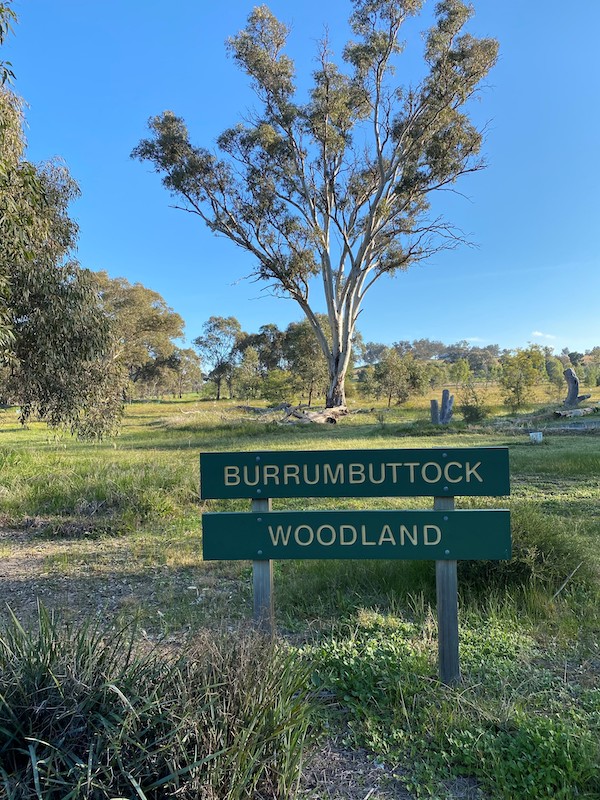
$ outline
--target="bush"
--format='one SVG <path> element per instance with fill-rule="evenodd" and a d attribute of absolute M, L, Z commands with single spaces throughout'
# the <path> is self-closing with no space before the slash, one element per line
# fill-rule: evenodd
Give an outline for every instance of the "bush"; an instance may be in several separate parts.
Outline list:
<path fill-rule="evenodd" d="M 167 797 L 240 800 L 254 797 L 293 798 L 308 726 L 310 706 L 306 692 L 307 678 L 293 663 L 289 654 L 256 636 L 205 636 L 186 657 L 177 659 L 154 652 L 140 654 L 134 649 L 131 631 L 110 632 L 87 624 L 78 630 L 63 628 L 41 607 L 37 632 L 27 633 L 13 617 L 0 639 L 0 785 L 7 800 L 95 800 L 122 797 L 156 800 Z"/>
<path fill-rule="evenodd" d="M 487 417 L 489 412 L 484 403 L 482 393 L 475 388 L 474 384 L 470 382 L 463 387 L 460 398 L 458 409 L 463 417 L 464 421 L 468 424 L 481 422 Z"/>

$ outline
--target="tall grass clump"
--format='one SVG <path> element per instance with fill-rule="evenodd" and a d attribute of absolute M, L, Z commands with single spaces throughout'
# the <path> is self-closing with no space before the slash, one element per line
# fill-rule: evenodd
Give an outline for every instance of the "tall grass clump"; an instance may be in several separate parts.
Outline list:
<path fill-rule="evenodd" d="M 13 616 L 0 637 L 0 795 L 10 800 L 101 800 L 120 797 L 158 800 L 166 797 L 240 800 L 253 797 L 294 798 L 311 711 L 306 678 L 287 652 L 256 635 L 207 635 L 182 658 L 158 652 L 137 652 L 131 630 L 108 631 L 88 624 L 74 630 L 60 625 L 41 607 L 36 630 L 29 632 Z"/>
<path fill-rule="evenodd" d="M 540 510 L 531 502 L 512 503 L 511 512 L 512 544 L 512 558 L 508 561 L 459 561 L 459 580 L 462 588 L 487 593 L 492 589 L 510 590 L 536 587 L 552 593 L 558 592 L 565 583 L 594 591 L 598 590 L 600 574 L 597 561 L 592 552 L 588 541 L 574 531 L 572 521 Z"/>

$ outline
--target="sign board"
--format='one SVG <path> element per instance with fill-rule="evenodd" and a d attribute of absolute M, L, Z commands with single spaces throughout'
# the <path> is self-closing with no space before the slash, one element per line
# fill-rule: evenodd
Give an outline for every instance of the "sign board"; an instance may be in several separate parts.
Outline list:
<path fill-rule="evenodd" d="M 412 511 L 399 510 L 355 511 L 332 511 L 245 513 L 209 513 L 203 515 L 203 554 L 205 560 L 337 559 L 508 560 L 511 556 L 510 514 L 506 510 Z"/>
<path fill-rule="evenodd" d="M 454 510 L 454 496 L 497 496 L 510 494 L 508 448 L 436 448 L 414 449 L 208 453 L 200 455 L 202 499 L 251 498 L 252 512 L 203 514 L 203 558 L 207 559 L 253 560 L 254 618 L 265 630 L 274 631 L 272 561 L 278 559 L 435 559 L 440 678 L 449 685 L 459 681 L 457 560 L 474 559 L 502 560 L 511 558 L 510 513 L 504 510 Z M 315 497 L 388 497 L 433 496 L 434 510 L 321 511 L 271 511 L 272 498 Z"/>
<path fill-rule="evenodd" d="M 205 453 L 200 455 L 201 477 L 201 495 L 202 499 L 320 497 L 498 496 L 510 494 L 507 448 L 436 448 L 428 449 L 239 452 L 235 453 Z"/>

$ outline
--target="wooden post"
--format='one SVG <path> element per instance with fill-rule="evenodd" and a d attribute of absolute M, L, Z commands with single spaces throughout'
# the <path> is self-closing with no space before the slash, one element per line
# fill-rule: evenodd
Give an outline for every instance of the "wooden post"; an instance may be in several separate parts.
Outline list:
<path fill-rule="evenodd" d="M 253 560 L 253 602 L 255 624 L 264 632 L 273 636 L 275 631 L 274 620 L 273 589 L 273 565 L 271 560 Z M 271 511 L 272 503 L 270 498 L 263 499 L 252 499 L 252 513 L 267 513 Z"/>
<path fill-rule="evenodd" d="M 438 651 L 440 680 L 447 685 L 454 685 L 460 681 L 459 644 L 458 627 L 458 605 L 457 560 L 441 560 L 436 562 L 436 582 L 438 633 Z M 454 509 L 454 497 L 434 497 L 434 511 L 450 511 Z"/>

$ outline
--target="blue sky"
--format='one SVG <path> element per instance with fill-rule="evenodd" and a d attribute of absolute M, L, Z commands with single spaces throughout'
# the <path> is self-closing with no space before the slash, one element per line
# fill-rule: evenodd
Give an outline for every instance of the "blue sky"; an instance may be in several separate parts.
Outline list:
<path fill-rule="evenodd" d="M 159 292 L 184 319 L 189 340 L 200 334 L 203 322 L 211 315 L 236 316 L 248 333 L 271 321 L 283 328 L 302 314 L 292 301 L 267 296 L 259 284 L 240 279 L 252 270 L 251 258 L 224 239 L 213 237 L 197 218 L 169 207 L 174 202 L 147 165 L 129 159 L 130 151 L 146 133 L 146 119 L 168 108 L 187 120 L 193 143 L 211 147 L 217 135 L 255 105 L 247 80 L 226 53 L 225 39 L 242 28 L 253 3 L 243 1 L 173 0 L 168 5 L 157 0 L 14 0 L 19 23 L 2 56 L 11 60 L 17 77 L 15 89 L 28 103 L 28 157 L 35 161 L 62 157 L 81 187 L 82 197 L 71 209 L 80 226 L 79 259 L 84 266 L 141 283 Z M 472 33 L 497 37 L 501 56 L 473 113 L 488 129 L 484 150 L 489 167 L 456 186 L 464 196 L 442 196 L 434 207 L 467 233 L 477 246 L 444 253 L 372 288 L 358 324 L 365 340 L 385 342 L 426 337 L 451 342 L 462 339 L 509 348 L 526 346 L 530 342 L 581 351 L 600 344 L 599 196 L 600 178 L 600 67 L 599 50 L 600 1 L 580 0 L 568 8 L 557 0 L 474 0 L 475 16 L 469 27 Z M 276 0 L 268 6 L 293 28 L 289 49 L 302 76 L 313 70 L 316 45 L 326 25 L 338 54 L 346 38 L 349 0 Z M 426 18 L 407 32 L 412 49 L 421 47 L 418 31 L 426 26 Z M 420 63 L 408 49 L 407 82 L 414 81 Z"/>

